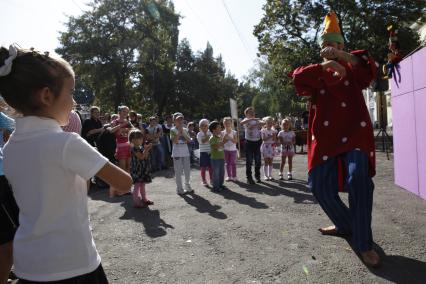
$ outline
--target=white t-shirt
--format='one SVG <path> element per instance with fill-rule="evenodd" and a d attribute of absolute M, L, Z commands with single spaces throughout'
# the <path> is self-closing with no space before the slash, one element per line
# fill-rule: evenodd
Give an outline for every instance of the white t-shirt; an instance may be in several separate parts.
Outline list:
<path fill-rule="evenodd" d="M 172 156 L 173 158 L 182 157 L 189 157 L 190 155 L 188 147 L 186 140 L 183 136 L 184 136 L 186 136 L 189 140 L 189 134 L 187 128 L 183 128 L 183 134 L 184 135 L 179 137 L 177 145 L 173 143 Z M 176 137 L 177 134 L 178 136 L 178 129 L 174 126 L 170 131 L 171 140 L 173 141 L 174 137 Z"/>
<path fill-rule="evenodd" d="M 259 141 L 261 138 L 260 131 L 259 126 L 260 128 L 260 122 L 256 120 L 251 120 L 244 124 L 245 130 L 245 139 L 249 141 Z"/>
<path fill-rule="evenodd" d="M 278 135 L 278 137 L 282 137 L 283 139 L 284 145 L 292 145 L 293 138 L 296 136 L 294 132 L 292 131 L 291 130 L 286 132 L 286 131 L 281 130 Z"/>
<path fill-rule="evenodd" d="M 212 136 L 211 132 L 208 130 L 205 134 L 203 131 L 199 131 L 197 134 L 197 141 L 198 139 L 200 153 L 203 152 L 205 152 L 210 153 L 211 149 L 209 141 L 209 139 L 204 143 L 201 141 L 207 137 L 205 136 Z"/>
<path fill-rule="evenodd" d="M 267 128 L 263 128 L 261 131 L 262 136 L 267 137 L 275 136 L 277 135 L 277 131 L 276 130 L 271 128 L 271 129 L 268 130 Z M 265 141 L 262 142 L 266 144 L 271 144 L 275 143 L 274 139 L 269 139 Z"/>
<path fill-rule="evenodd" d="M 224 145 L 224 150 L 229 151 L 233 151 L 237 150 L 236 144 L 235 144 L 231 141 L 227 141 Z M 237 132 L 235 130 L 231 130 L 231 132 L 227 134 L 226 129 L 222 131 L 222 136 L 228 135 L 231 139 L 232 139 L 237 136 Z"/>
<path fill-rule="evenodd" d="M 11 185 L 16 200 L 20 210 L 19 219 L 20 224 L 14 239 L 14 261 L 15 273 L 21 278 L 34 281 L 53 281 L 65 279 L 92 272 L 100 265 L 100 257 L 97 251 L 92 237 L 87 206 L 87 180 L 93 176 L 109 161 L 77 134 L 64 132 L 56 121 L 51 119 L 30 116 L 16 119 L 16 128 L 4 148 L 4 172 Z"/>

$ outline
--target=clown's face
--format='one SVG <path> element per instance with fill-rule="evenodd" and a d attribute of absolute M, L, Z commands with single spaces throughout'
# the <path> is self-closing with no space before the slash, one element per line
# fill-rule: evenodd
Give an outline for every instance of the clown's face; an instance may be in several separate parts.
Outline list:
<path fill-rule="evenodd" d="M 331 47 L 335 48 L 339 50 L 343 50 L 344 46 L 344 44 L 343 43 L 339 43 L 334 41 L 324 41 L 321 46 L 321 48 L 330 47 Z"/>

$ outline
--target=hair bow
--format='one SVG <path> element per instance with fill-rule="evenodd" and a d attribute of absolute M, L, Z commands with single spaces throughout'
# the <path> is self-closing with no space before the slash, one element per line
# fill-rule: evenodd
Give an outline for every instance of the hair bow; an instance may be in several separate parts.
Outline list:
<path fill-rule="evenodd" d="M 13 60 L 17 57 L 18 51 L 17 47 L 14 45 L 10 45 L 9 48 L 9 57 L 4 61 L 4 65 L 0 67 L 0 77 L 2 76 L 6 76 L 10 73 L 12 68 L 12 64 Z"/>

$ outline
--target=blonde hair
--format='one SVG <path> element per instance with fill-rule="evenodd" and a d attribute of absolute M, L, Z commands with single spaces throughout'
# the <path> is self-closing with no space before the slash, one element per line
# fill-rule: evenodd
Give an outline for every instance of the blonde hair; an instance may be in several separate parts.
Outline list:
<path fill-rule="evenodd" d="M 229 117 L 224 117 L 223 120 L 223 124 L 225 128 L 225 123 L 230 122 L 231 124 L 231 128 L 233 128 L 233 120 L 232 118 L 228 116 Z"/>
<path fill-rule="evenodd" d="M 271 121 L 273 124 L 273 118 L 271 116 L 267 116 L 262 119 L 262 120 L 266 125 L 266 121 L 267 122 Z"/>
<path fill-rule="evenodd" d="M 247 116 L 247 112 L 252 111 L 254 112 L 254 108 L 252 107 L 247 107 L 244 111 L 245 116 Z"/>
<path fill-rule="evenodd" d="M 283 119 L 281 123 L 281 126 L 283 126 L 285 122 L 288 122 L 289 124 L 289 130 L 293 129 L 292 128 L 292 120 L 288 117 L 287 117 Z M 285 128 L 283 127 L 282 127 L 283 129 Z"/>
<path fill-rule="evenodd" d="M 200 127 L 205 124 L 208 126 L 209 124 L 209 120 L 207 119 L 201 119 L 199 122 L 199 127 Z"/>

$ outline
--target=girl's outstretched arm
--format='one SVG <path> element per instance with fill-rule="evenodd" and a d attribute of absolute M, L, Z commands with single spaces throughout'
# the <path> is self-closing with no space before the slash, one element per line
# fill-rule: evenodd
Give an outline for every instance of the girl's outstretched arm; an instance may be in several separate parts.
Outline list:
<path fill-rule="evenodd" d="M 120 168 L 108 161 L 99 171 L 96 175 L 111 186 L 119 193 L 126 193 L 130 191 L 132 184 L 132 179 L 130 175 L 126 172 Z"/>

